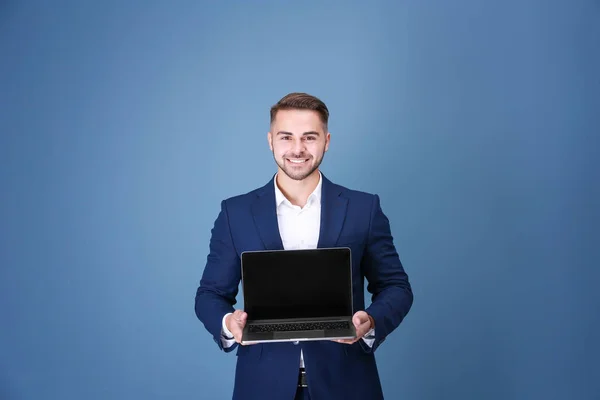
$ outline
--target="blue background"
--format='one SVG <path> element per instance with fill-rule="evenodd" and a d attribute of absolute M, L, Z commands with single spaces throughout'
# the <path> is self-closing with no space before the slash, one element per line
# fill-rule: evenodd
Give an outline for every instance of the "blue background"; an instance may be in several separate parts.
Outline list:
<path fill-rule="evenodd" d="M 330 107 L 332 142 L 323 164 L 324 174 L 339 184 L 379 194 L 416 296 L 410 315 L 377 352 L 386 399 L 600 399 L 600 328 L 599 261 L 600 3 L 596 1 L 516 1 L 293 2 L 289 1 L 185 2 L 26 2 L 0 1 L 0 399 L 230 399 L 236 355 L 221 353 L 194 314 L 193 299 L 206 259 L 210 232 L 222 199 L 264 185 L 276 170 L 266 139 L 269 107 L 289 91 L 305 91 L 321 97 Z"/>

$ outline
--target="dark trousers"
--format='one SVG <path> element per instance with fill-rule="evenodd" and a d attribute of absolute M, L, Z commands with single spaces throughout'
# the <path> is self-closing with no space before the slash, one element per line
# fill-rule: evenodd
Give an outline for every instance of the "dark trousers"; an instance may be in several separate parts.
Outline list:
<path fill-rule="evenodd" d="M 298 387 L 298 389 L 296 393 L 295 400 L 310 400 L 310 398 L 308 388 L 304 387 Z"/>

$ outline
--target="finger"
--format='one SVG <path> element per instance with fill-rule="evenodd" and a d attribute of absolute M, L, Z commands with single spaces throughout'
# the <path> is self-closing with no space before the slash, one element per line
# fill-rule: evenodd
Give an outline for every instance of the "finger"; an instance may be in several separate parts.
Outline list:
<path fill-rule="evenodd" d="M 360 329 L 365 331 L 366 333 L 370 327 L 370 321 L 367 320 L 366 322 L 362 322 L 359 327 Z"/>
<path fill-rule="evenodd" d="M 235 323 L 235 324 L 243 327 L 245 324 L 247 316 L 247 314 L 241 311 L 237 310 L 236 311 L 232 316 Z"/>
<path fill-rule="evenodd" d="M 368 322 L 361 324 L 357 329 L 357 337 L 362 337 L 365 335 L 366 335 L 370 328 L 370 322 Z"/>
<path fill-rule="evenodd" d="M 354 343 L 357 339 L 337 339 L 339 340 L 334 340 L 335 342 L 343 344 L 350 344 Z"/>

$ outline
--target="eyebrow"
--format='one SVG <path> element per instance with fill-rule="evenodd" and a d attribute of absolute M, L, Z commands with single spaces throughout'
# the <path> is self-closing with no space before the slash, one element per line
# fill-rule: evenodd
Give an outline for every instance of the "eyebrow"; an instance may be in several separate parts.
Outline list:
<path fill-rule="evenodd" d="M 303 136 L 311 135 L 315 135 L 319 136 L 320 135 L 319 132 L 315 131 L 314 131 L 303 132 Z M 294 135 L 290 132 L 284 131 L 280 131 L 276 134 L 279 135 Z"/>

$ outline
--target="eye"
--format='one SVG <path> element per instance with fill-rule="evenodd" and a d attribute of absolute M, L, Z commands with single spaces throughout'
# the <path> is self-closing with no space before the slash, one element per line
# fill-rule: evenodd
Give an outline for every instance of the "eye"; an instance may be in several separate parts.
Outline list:
<path fill-rule="evenodd" d="M 314 136 L 308 136 L 307 135 L 306 140 L 311 141 L 316 140 L 316 137 Z"/>

